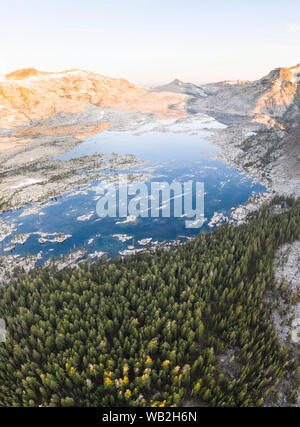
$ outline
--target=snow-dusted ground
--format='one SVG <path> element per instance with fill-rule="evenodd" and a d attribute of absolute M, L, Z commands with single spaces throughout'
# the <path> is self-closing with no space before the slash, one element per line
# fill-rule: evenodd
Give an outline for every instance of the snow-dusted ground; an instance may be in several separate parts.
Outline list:
<path fill-rule="evenodd" d="M 27 273 L 34 268 L 38 260 L 41 259 L 41 255 L 39 252 L 38 254 L 25 257 L 19 257 L 19 255 L 12 255 L 0 256 L 0 286 L 7 283 L 14 275 L 14 270 L 17 268 L 22 268 Z"/>
<path fill-rule="evenodd" d="M 207 138 L 222 149 L 214 155 L 229 164 L 233 165 L 255 181 L 264 184 L 270 192 L 272 192 L 283 195 L 293 195 L 300 198 L 300 155 L 296 150 L 290 154 L 285 145 L 287 134 L 281 130 L 274 128 L 272 132 L 251 123 L 240 125 L 238 123 L 223 129 L 216 129 Z"/>
<path fill-rule="evenodd" d="M 299 298 L 300 286 L 300 240 L 290 244 L 284 244 L 278 251 L 274 263 L 276 280 L 279 286 L 279 296 L 277 299 L 278 306 L 272 312 L 273 321 L 280 341 L 283 346 L 289 346 L 294 358 L 299 360 L 300 352 L 300 302 Z M 278 402 L 279 406 L 287 406 L 287 397 L 290 392 L 290 376 L 283 378 L 276 384 L 276 388 L 279 398 Z M 300 407 L 300 388 L 298 384 L 298 392 L 297 407 Z M 299 375 L 296 374 L 294 381 L 299 381 Z"/>
<path fill-rule="evenodd" d="M 199 113 L 193 115 L 178 119 L 160 120 L 149 122 L 138 128 L 135 135 L 139 135 L 148 132 L 165 132 L 178 133 L 195 134 L 199 133 L 203 131 L 211 131 L 225 129 L 227 126 L 214 119 L 214 118 L 204 114 Z"/>
<path fill-rule="evenodd" d="M 32 185 L 40 182 L 42 181 L 38 179 L 28 178 L 23 181 L 20 182 L 16 185 L 10 187 L 10 188 L 15 189 Z"/>
<path fill-rule="evenodd" d="M 5 220 L 0 219 L 0 242 L 2 242 L 7 237 L 12 234 L 15 229 L 15 225 L 13 224 L 9 224 L 4 221 Z"/>
<path fill-rule="evenodd" d="M 274 311 L 273 317 L 275 326 L 281 340 L 285 344 L 289 341 L 293 344 L 300 344 L 300 301 L 299 297 L 300 293 L 300 241 L 297 241 L 291 244 L 286 244 L 280 248 L 276 256 L 275 265 L 276 278 L 279 284 L 283 281 L 287 284 L 287 288 L 286 292 L 290 305 L 285 304 L 282 300 L 279 309 Z M 282 310 L 283 308 L 288 308 L 284 313 Z"/>
<path fill-rule="evenodd" d="M 54 265 L 58 271 L 66 267 L 76 267 L 77 265 L 76 263 L 80 260 L 84 258 L 86 254 L 86 250 L 82 249 L 75 251 L 68 255 L 53 260 L 53 259 L 48 260 L 44 265 L 46 266 L 50 266 Z"/>

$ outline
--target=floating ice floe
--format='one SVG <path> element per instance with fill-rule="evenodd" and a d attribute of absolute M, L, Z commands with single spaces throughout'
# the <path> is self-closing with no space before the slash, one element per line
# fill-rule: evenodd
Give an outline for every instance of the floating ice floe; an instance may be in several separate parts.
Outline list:
<path fill-rule="evenodd" d="M 123 224 L 131 222 L 135 222 L 137 219 L 137 217 L 135 216 L 130 216 L 126 217 L 126 219 L 122 221 L 117 221 L 116 224 Z"/>
<path fill-rule="evenodd" d="M 6 252 L 7 252 L 12 250 L 16 247 L 13 245 L 12 246 L 6 247 L 2 250 Z"/>
<path fill-rule="evenodd" d="M 90 218 L 94 215 L 94 211 L 90 212 L 90 213 L 77 217 L 78 222 L 79 221 L 86 221 L 90 219 L 92 219 Z"/>
<path fill-rule="evenodd" d="M 27 234 L 21 234 L 15 235 L 12 237 L 11 242 L 13 244 L 24 244 L 30 236 L 30 233 L 25 233 Z"/>
<path fill-rule="evenodd" d="M 39 243 L 42 244 L 47 243 L 45 242 L 54 243 L 62 243 L 67 239 L 73 236 L 71 235 L 59 233 L 55 233 L 50 235 L 54 235 L 54 237 L 52 238 L 44 237 L 44 235 L 38 239 Z M 46 235 L 47 237 L 47 234 Z"/>
<path fill-rule="evenodd" d="M 133 238 L 133 236 L 130 236 L 126 234 L 113 234 L 112 236 L 113 238 L 117 238 L 122 242 L 126 242 L 126 241 L 134 239 Z"/>
<path fill-rule="evenodd" d="M 145 238 L 138 241 L 138 243 L 139 245 L 144 246 L 148 245 L 152 240 L 152 238 Z"/>

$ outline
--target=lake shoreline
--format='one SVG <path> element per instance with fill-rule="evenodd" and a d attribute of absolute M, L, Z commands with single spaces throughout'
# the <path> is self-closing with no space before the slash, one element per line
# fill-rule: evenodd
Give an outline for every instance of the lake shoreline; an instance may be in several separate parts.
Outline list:
<path fill-rule="evenodd" d="M 212 227 L 218 226 L 225 222 L 240 224 L 246 220 L 248 213 L 259 209 L 262 204 L 268 201 L 277 194 L 281 194 L 280 188 L 275 185 L 278 181 L 270 178 L 270 172 L 267 176 L 255 162 L 250 168 L 245 166 L 240 147 L 245 139 L 256 138 L 255 130 L 258 126 L 242 127 L 236 126 L 234 132 L 230 127 L 220 124 L 211 117 L 201 114 L 178 119 L 153 121 L 151 117 L 138 114 L 131 122 L 116 129 L 121 132 L 130 129 L 138 136 L 154 130 L 163 134 L 167 133 L 196 135 L 202 131 L 206 131 L 206 139 L 222 149 L 218 152 L 213 153 L 213 158 L 220 160 L 243 172 L 247 177 L 263 183 L 267 188 L 269 192 L 256 195 L 248 200 L 245 204 L 237 206 L 231 210 L 230 215 L 224 218 L 221 217 L 214 222 Z M 74 189 L 75 181 L 77 194 L 83 194 L 87 191 L 89 176 L 80 177 L 83 181 L 78 183 L 78 173 L 73 178 L 68 175 L 69 171 L 79 164 L 81 169 L 93 174 L 94 179 L 103 178 L 103 170 L 107 172 L 108 168 L 121 171 L 130 167 L 144 164 L 135 157 L 115 157 L 108 166 L 103 163 L 104 156 L 98 152 L 87 156 L 65 160 L 51 160 L 55 164 L 53 172 L 59 179 L 47 188 L 43 181 L 39 181 L 39 171 L 45 166 L 39 160 L 32 165 L 37 169 L 37 174 L 31 174 L 30 179 L 34 180 L 24 187 L 18 187 L 17 192 L 23 195 L 11 209 L 24 207 L 28 198 L 37 193 L 36 188 L 42 188 L 42 194 L 39 201 L 33 202 L 27 214 L 38 213 L 43 206 L 52 203 L 53 198 L 65 195 Z M 61 155 L 81 145 L 82 140 L 71 146 L 67 143 L 62 154 L 62 146 L 56 154 Z M 0 227 L 0 236 L 8 236 L 8 227 Z M 125 249 L 121 252 L 126 255 L 137 249 Z M 17 164 L 16 171 L 24 168 L 24 166 Z M 16 186 L 17 184 L 10 175 L 11 182 Z M 53 187 L 56 187 L 56 194 L 52 195 Z M 14 228 L 10 228 L 10 235 L 14 232 Z M 99 173 L 99 166 L 103 168 Z M 252 154 L 252 159 L 256 157 Z M 58 181 L 60 186 L 57 188 Z"/>

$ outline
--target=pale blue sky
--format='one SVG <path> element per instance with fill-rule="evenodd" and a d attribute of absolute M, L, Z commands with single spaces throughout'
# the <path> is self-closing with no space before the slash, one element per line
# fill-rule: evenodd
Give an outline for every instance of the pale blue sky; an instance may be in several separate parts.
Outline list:
<path fill-rule="evenodd" d="M 32 66 L 40 70 L 53 71 L 75 68 L 87 69 L 114 77 L 123 77 L 140 84 L 153 84 L 167 82 L 175 78 L 196 83 L 229 79 L 257 79 L 277 66 L 291 66 L 300 62 L 300 0 L 254 0 L 250 1 L 240 0 L 109 0 L 0 0 L 0 75 L 16 69 Z"/>

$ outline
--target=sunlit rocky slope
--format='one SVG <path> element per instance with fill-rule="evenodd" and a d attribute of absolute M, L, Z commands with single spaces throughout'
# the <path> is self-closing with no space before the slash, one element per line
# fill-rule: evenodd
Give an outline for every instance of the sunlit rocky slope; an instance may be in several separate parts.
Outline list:
<path fill-rule="evenodd" d="M 33 68 L 18 70 L 0 78 L 0 151 L 10 150 L 29 142 L 29 135 L 52 134 L 72 134 L 82 138 L 99 132 L 108 126 L 103 120 L 103 108 L 116 110 L 141 112 L 163 118 L 179 117 L 187 114 L 204 113 L 217 117 L 227 123 L 248 120 L 268 126 L 281 128 L 296 127 L 300 120 L 300 100 L 299 96 L 300 64 L 290 68 L 279 68 L 272 71 L 266 76 L 256 81 L 228 81 L 198 86 L 176 80 L 168 84 L 150 89 L 134 85 L 126 80 L 106 77 L 88 71 L 74 70 L 57 73 L 40 72 Z M 90 120 L 86 120 L 86 111 L 91 107 L 95 107 L 88 115 Z M 15 132 L 7 131 L 14 128 Z"/>
<path fill-rule="evenodd" d="M 126 80 L 107 77 L 87 71 L 73 70 L 56 73 L 41 72 L 32 68 L 16 71 L 0 78 L 0 193 L 7 206 L 15 206 L 15 187 L 20 182 L 36 180 L 44 183 L 50 180 L 51 176 L 45 176 L 46 164 L 53 164 L 52 174 L 61 175 L 61 164 L 52 160 L 75 147 L 82 139 L 106 130 L 118 131 L 140 129 L 140 127 L 157 119 L 177 119 L 188 126 L 191 117 L 210 116 L 228 126 L 213 133 L 211 138 L 223 148 L 224 157 L 229 163 L 233 163 L 280 194 L 299 194 L 300 170 L 300 99 L 299 95 L 300 79 L 300 64 L 289 68 L 277 68 L 257 81 L 226 81 L 202 85 L 183 82 L 177 79 L 168 84 L 150 89 L 134 85 Z M 25 196 L 17 205 L 35 201 Z M 27 194 L 34 195 L 39 193 L 29 186 Z M 44 200 L 50 197 L 48 193 L 38 200 Z"/>
<path fill-rule="evenodd" d="M 17 133 L 8 135 L 11 139 L 2 140 L 2 150 L 14 148 L 19 143 L 26 142 L 14 138 L 36 134 L 52 132 L 56 133 L 80 135 L 86 136 L 103 131 L 103 124 L 101 120 L 101 110 L 98 111 L 97 120 L 88 126 L 85 119 L 80 116 L 89 106 L 129 111 L 139 111 L 145 113 L 151 113 L 160 117 L 177 117 L 184 114 L 187 95 L 162 92 L 154 94 L 145 88 L 134 85 L 123 79 L 116 79 L 107 77 L 87 71 L 73 70 L 57 73 L 46 73 L 30 68 L 17 71 L 0 78 L 0 130 L 9 129 L 23 126 Z M 40 128 L 32 128 L 32 125 L 38 124 L 58 113 L 70 114 L 69 118 L 62 123 L 58 115 L 52 124 L 46 123 Z M 28 131 L 23 130 L 25 125 L 29 127 Z M 56 126 L 64 127 L 56 130 Z M 78 124 L 78 128 L 73 127 Z"/>
<path fill-rule="evenodd" d="M 28 69 L 14 72 L 5 76 L 0 82 L 1 127 L 5 127 L 25 123 L 29 120 L 39 120 L 47 118 L 53 114 L 61 111 L 75 113 L 82 111 L 90 105 L 123 110 L 134 110 L 153 113 L 175 115 L 174 110 L 181 110 L 186 96 L 168 93 L 152 94 L 145 88 L 134 85 L 124 79 L 116 79 L 107 77 L 87 71 L 74 70 L 58 73 L 48 73 L 40 72 L 34 69 Z"/>
<path fill-rule="evenodd" d="M 190 113 L 203 112 L 224 117 L 229 122 L 232 115 L 232 121 L 250 116 L 255 121 L 273 126 L 277 125 L 280 127 L 290 126 L 295 127 L 300 121 L 300 93 L 299 89 L 300 77 L 300 63 L 296 66 L 288 68 L 278 68 L 272 71 L 266 76 L 258 80 L 252 82 L 246 81 L 227 81 L 199 86 L 193 85 L 176 80 L 167 85 L 161 86 L 153 89 L 153 91 L 158 92 L 162 90 L 190 95 L 189 108 Z"/>

